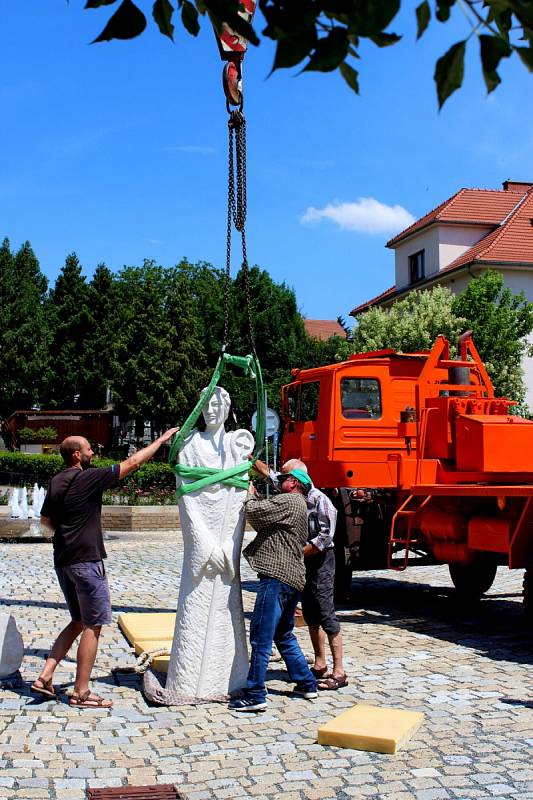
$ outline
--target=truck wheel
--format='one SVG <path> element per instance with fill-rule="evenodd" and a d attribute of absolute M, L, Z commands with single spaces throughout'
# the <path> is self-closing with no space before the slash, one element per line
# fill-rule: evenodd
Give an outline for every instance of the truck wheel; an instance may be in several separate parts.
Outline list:
<path fill-rule="evenodd" d="M 449 570 L 452 581 L 457 591 L 464 599 L 473 600 L 478 599 L 491 588 L 495 578 L 497 570 L 497 563 L 490 558 L 481 558 L 470 563 L 457 563 L 449 564 Z"/>
<path fill-rule="evenodd" d="M 529 620 L 533 621 L 533 562 L 531 562 L 526 570 L 525 570 L 523 582 L 523 604 L 524 612 Z"/>

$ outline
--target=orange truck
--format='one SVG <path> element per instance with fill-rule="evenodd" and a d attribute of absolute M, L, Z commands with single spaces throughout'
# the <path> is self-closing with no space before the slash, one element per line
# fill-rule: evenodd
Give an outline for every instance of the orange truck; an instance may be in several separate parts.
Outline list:
<path fill-rule="evenodd" d="M 451 359 L 449 342 L 440 335 L 430 351 L 407 354 L 384 350 L 354 355 L 344 362 L 307 370 L 293 370 L 293 381 L 282 388 L 283 432 L 281 462 L 295 457 L 305 461 L 316 485 L 330 496 L 339 512 L 335 537 L 337 594 L 343 597 L 351 584 L 352 570 L 388 568 L 402 570 L 411 565 L 448 564 L 454 586 L 465 598 L 478 598 L 492 586 L 498 565 L 524 569 L 524 607 L 533 616 L 533 422 L 509 413 L 514 401 L 495 397 L 492 383 L 468 332 L 459 339 L 457 358 Z"/>

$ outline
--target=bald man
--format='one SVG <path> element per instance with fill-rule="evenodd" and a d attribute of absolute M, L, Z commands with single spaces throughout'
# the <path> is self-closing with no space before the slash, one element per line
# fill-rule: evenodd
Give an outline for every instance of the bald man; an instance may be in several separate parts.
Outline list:
<path fill-rule="evenodd" d="M 94 454 L 88 439 L 71 435 L 60 444 L 60 452 L 66 467 L 51 479 L 41 512 L 41 522 L 53 530 L 54 567 L 72 620 L 58 636 L 39 676 L 30 688 L 36 693 L 54 699 L 53 675 L 59 663 L 66 655 L 77 637 L 81 634 L 77 655 L 77 666 L 74 688 L 68 704 L 81 708 L 110 708 L 113 703 L 92 692 L 88 686 L 94 664 L 102 625 L 111 623 L 111 607 L 109 590 L 104 563 L 106 557 L 101 522 L 102 494 L 104 490 L 115 488 L 121 480 L 151 458 L 163 443 L 168 442 L 179 428 L 172 428 L 148 446 L 134 454 L 122 463 L 106 467 L 89 469 Z"/>

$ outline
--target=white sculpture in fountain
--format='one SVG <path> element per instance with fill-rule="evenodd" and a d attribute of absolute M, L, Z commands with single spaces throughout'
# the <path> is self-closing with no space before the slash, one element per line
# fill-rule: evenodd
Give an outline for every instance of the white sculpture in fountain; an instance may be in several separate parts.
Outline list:
<path fill-rule="evenodd" d="M 26 487 L 19 488 L 19 492 L 20 517 L 25 520 L 28 519 L 29 514 L 28 511 L 28 502 L 27 491 Z"/>
<path fill-rule="evenodd" d="M 17 519 L 21 517 L 21 510 L 19 502 L 19 489 L 15 486 L 11 491 L 9 502 L 10 518 Z"/>
<path fill-rule="evenodd" d="M 247 490 L 216 483 L 182 496 L 178 501 L 184 545 L 184 559 L 178 600 L 175 630 L 165 690 L 169 703 L 222 699 L 244 684 L 248 670 L 248 657 L 240 581 L 240 556 L 245 521 L 243 505 Z M 179 456 L 179 463 L 187 466 L 226 469 L 246 461 L 253 449 L 254 441 L 252 434 L 245 430 L 226 432 L 224 426 L 230 407 L 230 396 L 222 387 L 217 387 L 202 411 L 205 422 L 205 431 L 194 430 L 185 441 Z"/>
<path fill-rule="evenodd" d="M 34 518 L 39 518 L 41 514 L 41 509 L 44 501 L 45 493 L 44 488 L 35 483 L 33 487 L 32 494 L 32 503 L 30 516 Z"/>

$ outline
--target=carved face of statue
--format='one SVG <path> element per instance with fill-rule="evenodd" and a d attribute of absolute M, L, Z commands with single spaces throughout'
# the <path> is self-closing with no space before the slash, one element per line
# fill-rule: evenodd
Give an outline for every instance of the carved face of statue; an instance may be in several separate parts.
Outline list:
<path fill-rule="evenodd" d="M 221 387 L 216 387 L 214 392 L 209 401 L 203 406 L 202 411 L 207 430 L 215 429 L 224 424 L 228 416 L 231 402 L 230 397 L 227 391 Z"/>

